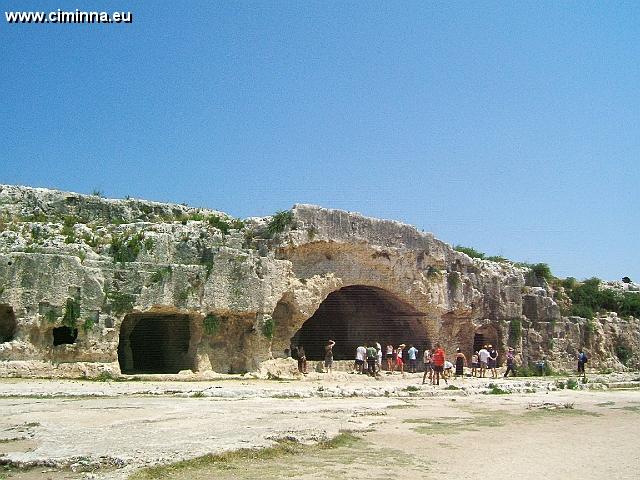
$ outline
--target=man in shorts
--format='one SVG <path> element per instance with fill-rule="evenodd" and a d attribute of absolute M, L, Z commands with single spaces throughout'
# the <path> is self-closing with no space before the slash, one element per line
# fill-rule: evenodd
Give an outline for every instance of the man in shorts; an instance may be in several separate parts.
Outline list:
<path fill-rule="evenodd" d="M 440 344 L 437 342 L 432 356 L 433 374 L 431 385 L 439 385 L 439 380 L 441 375 L 443 374 L 445 361 L 445 353 L 444 349 L 442 349 Z"/>
<path fill-rule="evenodd" d="M 488 364 L 488 362 L 490 355 L 486 345 L 478 352 L 478 357 L 480 365 L 480 378 L 484 378 L 485 377 Z"/>
<path fill-rule="evenodd" d="M 422 384 L 425 384 L 427 376 L 428 376 L 431 383 L 433 374 L 432 365 L 432 357 L 430 349 L 426 347 L 424 354 L 423 353 L 424 372 Z"/>

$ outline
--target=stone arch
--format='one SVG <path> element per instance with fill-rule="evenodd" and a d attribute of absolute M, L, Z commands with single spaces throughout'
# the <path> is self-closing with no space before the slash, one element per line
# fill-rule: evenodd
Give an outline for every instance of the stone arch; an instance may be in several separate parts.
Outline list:
<path fill-rule="evenodd" d="M 377 341 L 383 344 L 390 343 L 396 346 L 401 343 L 409 344 L 413 343 L 421 351 L 430 345 L 426 324 L 426 314 L 419 311 L 412 305 L 385 289 L 366 285 L 351 285 L 334 290 L 320 303 L 317 309 L 300 327 L 291 338 L 291 345 L 304 345 L 308 360 L 321 360 L 324 356 L 324 346 L 329 338 L 335 340 L 334 355 L 335 360 L 352 360 L 357 346 L 367 341 Z M 294 318 L 296 314 L 286 305 L 286 300 L 279 303 L 274 314 L 275 322 L 282 313 Z"/>
<path fill-rule="evenodd" d="M 196 334 L 200 331 L 194 317 L 186 314 L 145 312 L 146 313 L 133 313 L 126 315 L 120 328 L 118 351 L 118 360 L 122 374 L 144 373 L 167 374 L 177 373 L 182 370 L 197 370 L 196 352 L 198 339 Z"/>
<path fill-rule="evenodd" d="M 13 309 L 10 305 L 2 304 L 0 306 L 0 343 L 8 342 L 14 339 L 17 331 L 17 324 L 15 314 Z"/>

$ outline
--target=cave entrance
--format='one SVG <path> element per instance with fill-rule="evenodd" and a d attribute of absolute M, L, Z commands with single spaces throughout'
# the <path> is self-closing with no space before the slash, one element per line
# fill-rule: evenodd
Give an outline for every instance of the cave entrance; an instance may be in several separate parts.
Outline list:
<path fill-rule="evenodd" d="M 487 344 L 485 341 L 484 336 L 482 333 L 475 333 L 474 337 L 473 346 L 473 351 L 476 352 L 483 348 L 483 346 Z"/>
<path fill-rule="evenodd" d="M 76 341 L 78 333 L 78 329 L 65 326 L 53 328 L 53 345 L 56 346 L 66 344 L 74 344 Z"/>
<path fill-rule="evenodd" d="M 422 353 L 426 347 L 430 347 L 424 322 L 425 315 L 384 289 L 373 287 L 356 285 L 342 288 L 329 294 L 316 311 L 302 326 L 291 339 L 292 346 L 303 345 L 308 360 L 324 360 L 325 346 L 330 338 L 337 342 L 333 349 L 334 360 L 353 360 L 358 346 L 370 341 L 379 342 L 383 348 L 388 344 L 397 346 L 403 342 L 407 347 L 412 343 Z"/>
<path fill-rule="evenodd" d="M 8 342 L 14 339 L 16 331 L 17 325 L 16 321 L 15 314 L 12 307 L 8 305 L 0 305 L 0 343 Z"/>
<path fill-rule="evenodd" d="M 191 318 L 187 315 L 171 314 L 160 314 L 144 313 L 144 314 L 128 314 L 123 321 L 120 331 L 118 351 L 118 359 L 122 373 L 127 374 L 145 373 L 160 374 L 170 374 L 189 369 L 195 370 L 195 349 L 190 348 L 192 332 Z"/>
<path fill-rule="evenodd" d="M 473 352 L 478 351 L 486 345 L 492 345 L 498 352 L 498 367 L 502 364 L 503 353 L 500 346 L 498 330 L 494 325 L 484 325 L 475 329 L 473 343 Z"/>

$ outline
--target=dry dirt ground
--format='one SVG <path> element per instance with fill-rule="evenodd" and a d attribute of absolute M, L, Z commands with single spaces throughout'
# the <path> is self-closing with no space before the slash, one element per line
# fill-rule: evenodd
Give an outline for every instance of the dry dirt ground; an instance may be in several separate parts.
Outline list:
<path fill-rule="evenodd" d="M 490 475 L 492 479 L 640 479 L 640 391 L 631 378 L 599 379 L 603 383 L 627 388 L 569 390 L 556 387 L 567 379 L 521 379 L 492 381 L 500 389 L 514 393 L 489 394 L 491 380 L 466 379 L 453 382 L 459 390 L 420 385 L 421 375 L 385 377 L 377 381 L 363 376 L 342 374 L 329 378 L 320 375 L 297 382 L 227 380 L 211 382 L 96 382 L 40 380 L 0 380 L 0 464 L 1 480 L 168 478 L 182 479 L 323 478 L 349 479 L 362 476 L 369 479 L 412 478 L 477 479 L 479 475 Z M 266 447 L 262 455 L 247 451 L 194 461 L 159 470 L 143 470 L 146 466 L 171 464 L 203 455 Z M 324 443 L 342 432 L 350 432 L 335 443 Z"/>

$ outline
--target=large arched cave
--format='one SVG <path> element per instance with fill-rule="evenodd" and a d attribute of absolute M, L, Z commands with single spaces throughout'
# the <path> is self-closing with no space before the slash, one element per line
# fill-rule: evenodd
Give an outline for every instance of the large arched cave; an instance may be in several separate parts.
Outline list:
<path fill-rule="evenodd" d="M 188 315 L 144 313 L 127 315 L 123 321 L 120 331 L 118 351 L 118 359 L 122 373 L 127 374 L 145 373 L 160 374 L 166 374 L 177 373 L 182 370 L 195 369 L 195 351 L 191 346 L 192 328 L 191 319 Z"/>
<path fill-rule="evenodd" d="M 384 289 L 368 286 L 357 285 L 344 287 L 331 293 L 319 306 L 317 310 L 302 326 L 291 339 L 291 345 L 296 346 L 302 345 L 309 360 L 320 360 L 324 358 L 325 346 L 330 338 L 337 342 L 333 350 L 335 360 L 353 360 L 357 346 L 372 341 L 397 346 L 402 343 L 413 344 L 422 352 L 429 344 L 424 323 L 424 314 Z"/>

